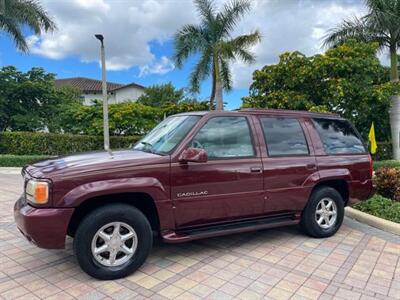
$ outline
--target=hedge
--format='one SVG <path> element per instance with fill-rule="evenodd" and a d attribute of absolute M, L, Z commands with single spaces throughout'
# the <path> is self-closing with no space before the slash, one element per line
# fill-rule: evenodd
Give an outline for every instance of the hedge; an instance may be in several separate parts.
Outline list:
<path fill-rule="evenodd" d="M 386 160 L 384 161 L 375 161 L 373 162 L 373 166 L 374 170 L 376 170 L 383 167 L 387 167 L 400 169 L 400 161 L 398 160 Z"/>
<path fill-rule="evenodd" d="M 0 154 L 29 155 L 44 155 L 46 156 L 59 155 L 90 151 L 103 149 L 103 136 L 97 136 L 77 135 L 65 134 L 37 133 L 33 132 L 0 132 Z M 130 144 L 134 143 L 140 139 L 140 136 L 112 136 L 110 139 L 110 145 L 111 149 L 115 149 L 128 148 Z"/>
<path fill-rule="evenodd" d="M 373 159 L 377 161 L 388 160 L 392 159 L 393 158 L 392 153 L 393 149 L 392 148 L 392 143 L 390 142 L 378 142 L 377 145 L 377 152 L 373 155 Z"/>
<path fill-rule="evenodd" d="M 47 159 L 52 157 L 53 156 L 33 155 L 7 155 L 9 154 L 1 155 L 0 153 L 0 167 L 22 167 L 28 164 L 34 163 L 34 162 Z"/>

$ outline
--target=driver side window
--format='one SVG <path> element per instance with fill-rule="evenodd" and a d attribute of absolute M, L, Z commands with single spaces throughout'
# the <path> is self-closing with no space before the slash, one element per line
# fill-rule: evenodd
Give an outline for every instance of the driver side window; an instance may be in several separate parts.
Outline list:
<path fill-rule="evenodd" d="M 207 153 L 208 157 L 212 159 L 219 158 L 229 158 L 250 157 L 255 155 L 249 126 L 246 117 L 237 117 L 225 116 L 223 117 L 216 117 L 212 118 L 201 128 L 192 141 L 191 147 L 204 149 Z"/>

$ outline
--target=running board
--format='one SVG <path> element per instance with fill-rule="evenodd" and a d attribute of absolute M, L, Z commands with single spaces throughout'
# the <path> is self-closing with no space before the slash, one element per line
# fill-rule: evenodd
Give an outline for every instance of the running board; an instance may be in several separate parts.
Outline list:
<path fill-rule="evenodd" d="M 194 240 L 231 234 L 258 230 L 278 227 L 299 224 L 299 219 L 292 214 L 291 215 L 287 215 L 263 218 L 219 224 L 215 225 L 210 225 L 191 229 L 181 230 L 174 232 L 170 232 L 161 235 L 164 241 L 170 243 L 176 243 Z"/>

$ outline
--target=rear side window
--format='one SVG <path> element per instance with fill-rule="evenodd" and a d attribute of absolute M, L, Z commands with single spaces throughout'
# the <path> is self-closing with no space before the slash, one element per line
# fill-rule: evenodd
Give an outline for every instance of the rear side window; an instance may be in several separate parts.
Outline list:
<path fill-rule="evenodd" d="M 326 153 L 329 154 L 350 154 L 365 153 L 366 151 L 365 147 L 360 137 L 349 122 L 345 120 L 326 119 L 314 118 L 313 120 L 317 130 L 320 136 Z"/>
<path fill-rule="evenodd" d="M 263 117 L 260 119 L 263 128 L 269 156 L 280 156 L 303 155 L 308 155 L 309 153 L 308 146 L 305 138 L 304 133 L 298 120 L 291 118 Z"/>

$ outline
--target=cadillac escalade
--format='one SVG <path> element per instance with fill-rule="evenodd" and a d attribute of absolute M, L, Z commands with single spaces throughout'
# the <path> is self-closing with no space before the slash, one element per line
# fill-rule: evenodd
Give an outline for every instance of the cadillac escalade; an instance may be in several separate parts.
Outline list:
<path fill-rule="evenodd" d="M 367 149 L 355 128 L 345 119 L 333 114 L 278 110 L 241 109 L 237 111 L 183 113 L 168 117 L 128 150 L 85 153 L 38 162 L 23 168 L 24 191 L 14 208 L 15 220 L 20 231 L 29 241 L 42 248 L 57 249 L 64 247 L 67 234 L 74 238 L 73 247 L 81 268 L 91 276 L 101 279 L 114 279 L 130 274 L 142 265 L 152 248 L 153 237 L 156 233 L 166 243 L 177 243 L 229 234 L 298 224 L 306 234 L 318 238 L 329 237 L 337 232 L 344 218 L 344 207 L 356 201 L 367 199 L 372 194 L 372 161 Z"/>

